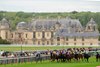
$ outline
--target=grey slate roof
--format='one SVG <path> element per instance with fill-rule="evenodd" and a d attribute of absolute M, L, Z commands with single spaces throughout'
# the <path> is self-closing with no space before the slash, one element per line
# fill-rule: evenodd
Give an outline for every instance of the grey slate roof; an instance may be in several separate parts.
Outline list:
<path fill-rule="evenodd" d="M 25 22 L 20 22 L 17 24 L 17 28 L 22 29 L 26 29 L 27 27 L 27 23 Z"/>
<path fill-rule="evenodd" d="M 33 28 L 33 27 L 37 29 L 47 29 L 54 28 L 55 24 L 60 24 L 62 28 L 72 27 L 75 28 L 77 27 L 82 28 L 82 26 L 79 20 L 75 19 L 67 18 L 63 19 L 41 19 L 33 20 L 31 24 L 31 28 Z"/>
<path fill-rule="evenodd" d="M 100 34 L 97 32 L 85 32 L 81 33 L 77 32 L 72 33 L 68 33 L 68 30 L 66 29 L 62 29 L 58 31 L 57 31 L 55 35 L 55 37 L 59 37 L 57 36 L 62 37 L 96 37 L 100 36 Z"/>

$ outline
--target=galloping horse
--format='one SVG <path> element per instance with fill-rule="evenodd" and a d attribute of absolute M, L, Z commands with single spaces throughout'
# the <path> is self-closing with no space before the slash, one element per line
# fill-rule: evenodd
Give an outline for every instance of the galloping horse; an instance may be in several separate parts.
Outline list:
<path fill-rule="evenodd" d="M 84 58 L 88 63 L 89 61 L 90 55 L 88 53 L 84 53 Z"/>
<path fill-rule="evenodd" d="M 99 60 L 100 62 L 100 55 L 97 51 L 96 58 L 97 63 Z"/>

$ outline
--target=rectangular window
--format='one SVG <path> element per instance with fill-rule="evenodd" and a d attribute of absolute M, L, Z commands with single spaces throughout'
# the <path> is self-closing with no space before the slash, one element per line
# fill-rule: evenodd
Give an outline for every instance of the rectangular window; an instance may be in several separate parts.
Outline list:
<path fill-rule="evenodd" d="M 93 45 L 91 42 L 90 45 Z"/>
<path fill-rule="evenodd" d="M 49 45 L 49 41 L 47 41 L 47 45 Z"/>
<path fill-rule="evenodd" d="M 26 37 L 27 39 L 27 35 L 26 33 Z"/>
<path fill-rule="evenodd" d="M 90 30 L 90 26 L 88 26 L 89 31 Z"/>
<path fill-rule="evenodd" d="M 68 45 L 68 43 L 65 44 Z"/>
<path fill-rule="evenodd" d="M 13 34 L 11 34 L 11 38 L 13 38 Z"/>
<path fill-rule="evenodd" d="M 33 38 L 35 38 L 35 32 L 33 32 Z"/>
<path fill-rule="evenodd" d="M 36 45 L 35 41 L 33 41 L 33 45 Z"/>
<path fill-rule="evenodd" d="M 42 32 L 42 38 L 45 38 L 45 32 Z"/>
<path fill-rule="evenodd" d="M 57 45 L 60 45 L 60 43 L 57 43 Z"/>
<path fill-rule="evenodd" d="M 82 37 L 82 41 L 84 41 L 84 37 Z"/>
<path fill-rule="evenodd" d="M 74 41 L 76 41 L 76 37 L 74 37 Z"/>
<path fill-rule="evenodd" d="M 40 41 L 38 41 L 38 45 L 40 45 Z"/>
<path fill-rule="evenodd" d="M 53 45 L 53 42 L 51 42 L 51 45 Z"/>
<path fill-rule="evenodd" d="M 45 45 L 45 42 L 42 42 L 42 45 Z"/>
<path fill-rule="evenodd" d="M 84 43 L 81 44 L 84 45 Z"/>
<path fill-rule="evenodd" d="M 68 41 L 68 37 L 66 37 L 66 41 Z"/>
<path fill-rule="evenodd" d="M 51 32 L 51 36 L 53 39 L 53 32 Z"/>
<path fill-rule="evenodd" d="M 60 37 L 57 37 L 57 41 L 60 41 Z"/>
<path fill-rule="evenodd" d="M 19 38 L 21 38 L 21 33 L 18 34 Z"/>
<path fill-rule="evenodd" d="M 76 45 L 76 43 L 73 44 Z"/>
<path fill-rule="evenodd" d="M 7 35 L 7 31 L 6 34 L 6 39 L 8 36 Z"/>

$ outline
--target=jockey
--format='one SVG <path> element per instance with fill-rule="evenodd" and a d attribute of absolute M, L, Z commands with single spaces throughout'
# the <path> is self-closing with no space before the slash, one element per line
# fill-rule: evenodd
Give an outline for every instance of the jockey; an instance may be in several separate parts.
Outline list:
<path fill-rule="evenodd" d="M 88 54 L 90 52 L 87 50 L 85 50 L 85 53 Z"/>
<path fill-rule="evenodd" d="M 2 49 L 0 52 L 0 54 L 1 56 L 4 52 Z"/>
<path fill-rule="evenodd" d="M 67 51 L 63 50 L 62 54 L 66 54 L 66 52 Z"/>
<path fill-rule="evenodd" d="M 59 56 L 59 51 L 56 52 L 57 56 Z"/>
<path fill-rule="evenodd" d="M 56 54 L 56 51 L 53 51 L 53 54 Z"/>
<path fill-rule="evenodd" d="M 79 54 L 83 54 L 82 51 L 79 51 Z"/>
<path fill-rule="evenodd" d="M 79 51 L 77 50 L 76 49 L 74 53 L 76 54 L 79 54 Z"/>
<path fill-rule="evenodd" d="M 67 54 L 70 55 L 70 51 L 67 51 Z"/>

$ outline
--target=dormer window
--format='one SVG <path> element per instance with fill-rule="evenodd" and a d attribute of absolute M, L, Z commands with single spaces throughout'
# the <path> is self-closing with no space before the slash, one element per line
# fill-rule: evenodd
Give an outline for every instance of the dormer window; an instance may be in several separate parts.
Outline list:
<path fill-rule="evenodd" d="M 88 26 L 89 31 L 90 30 L 90 26 Z"/>

